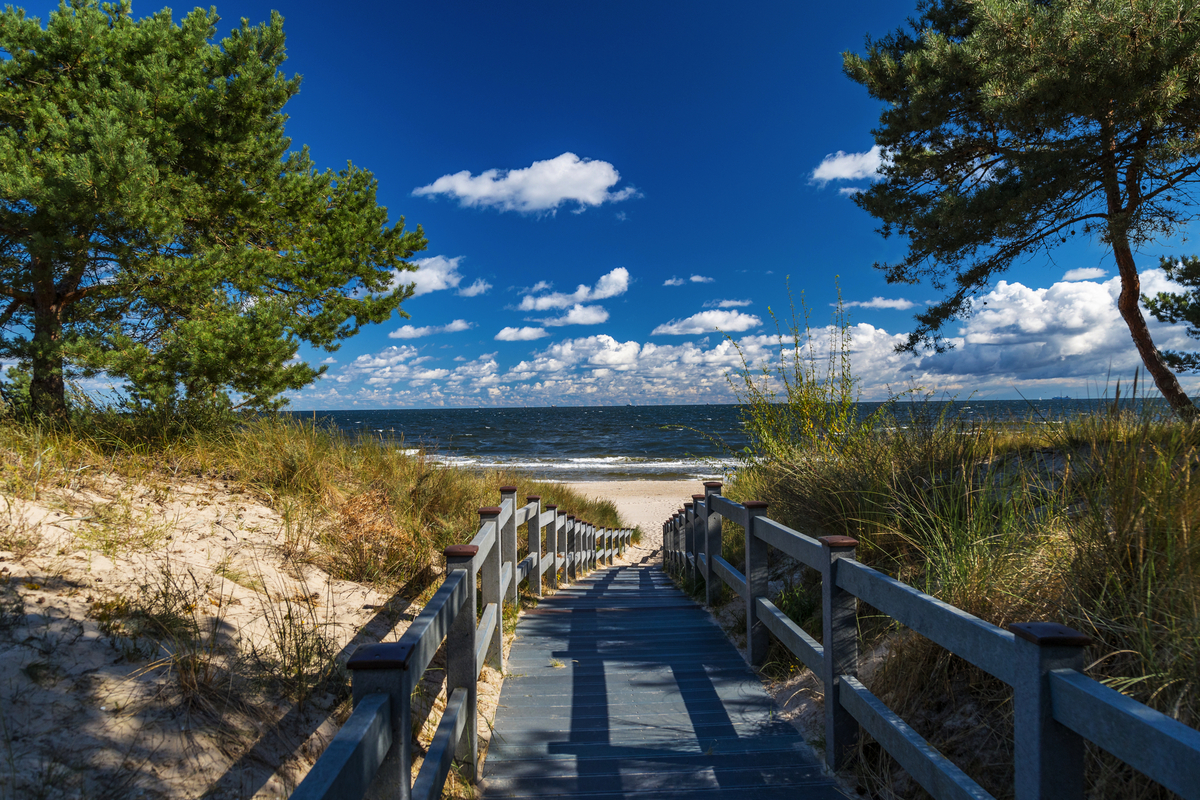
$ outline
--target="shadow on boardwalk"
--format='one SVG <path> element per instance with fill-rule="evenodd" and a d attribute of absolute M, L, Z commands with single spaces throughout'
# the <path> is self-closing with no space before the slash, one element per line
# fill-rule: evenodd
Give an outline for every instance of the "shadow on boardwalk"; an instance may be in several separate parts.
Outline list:
<path fill-rule="evenodd" d="M 565 796 L 603 798 L 752 797 L 756 800 L 843 798 L 793 726 L 776 718 L 773 703 L 758 680 L 710 617 L 672 585 L 657 566 L 629 565 L 604 569 L 547 599 L 521 619 L 511 653 L 484 774 L 484 798 Z"/>

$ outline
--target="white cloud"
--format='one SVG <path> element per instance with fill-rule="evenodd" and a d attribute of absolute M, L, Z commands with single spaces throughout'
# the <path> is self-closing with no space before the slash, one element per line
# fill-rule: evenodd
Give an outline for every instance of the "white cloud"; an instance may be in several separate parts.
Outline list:
<path fill-rule="evenodd" d="M 549 326 L 580 325 L 587 325 L 598 324 L 608 321 L 609 313 L 602 306 L 585 306 L 577 303 L 563 316 L 549 319 L 539 320 L 542 324 Z"/>
<path fill-rule="evenodd" d="M 1106 277 L 1109 272 L 1103 268 L 1094 267 L 1090 268 L 1078 268 L 1070 270 L 1064 274 L 1062 280 L 1069 282 L 1098 279 Z"/>
<path fill-rule="evenodd" d="M 513 170 L 490 169 L 476 176 L 465 170 L 440 177 L 432 184 L 414 189 L 413 194 L 418 196 L 447 195 L 457 198 L 462 206 L 494 207 L 504 211 L 537 212 L 555 212 L 563 203 L 575 202 L 579 211 L 608 202 L 619 202 L 639 195 L 636 189 L 628 187 L 615 191 L 611 190 L 620 180 L 620 175 L 613 165 L 604 161 L 581 158 L 569 152 L 552 159 L 534 162 L 530 167 Z"/>
<path fill-rule="evenodd" d="M 467 330 L 473 327 L 473 323 L 459 318 L 443 326 L 433 326 L 415 327 L 411 325 L 406 325 L 388 334 L 388 338 L 401 339 L 413 339 L 443 333 L 453 333 Z"/>
<path fill-rule="evenodd" d="M 492 288 L 493 285 L 481 278 L 477 278 L 471 285 L 458 290 L 457 294 L 464 297 L 473 297 L 484 294 Z"/>
<path fill-rule="evenodd" d="M 823 185 L 833 180 L 860 180 L 865 178 L 876 179 L 882 177 L 877 173 L 883 162 L 882 151 L 879 145 L 874 145 L 869 151 L 858 153 L 847 153 L 840 150 L 833 154 L 827 155 L 811 174 L 811 180 Z"/>
<path fill-rule="evenodd" d="M 705 301 L 702 307 L 709 308 L 735 308 L 746 307 L 753 304 L 751 300 L 726 299 L 722 300 L 713 300 Z"/>
<path fill-rule="evenodd" d="M 742 332 L 761 325 L 761 319 L 757 316 L 737 311 L 719 311 L 713 310 L 701 312 L 681 320 L 674 319 L 655 328 L 650 335 L 690 335 L 711 333 L 717 330 L 724 332 Z"/>
<path fill-rule="evenodd" d="M 578 304 L 619 296 L 627 291 L 629 283 L 629 273 L 624 267 L 618 267 L 601 277 L 593 288 L 580 284 L 574 293 L 553 293 L 537 296 L 531 293 L 522 298 L 519 309 L 525 311 L 536 311 L 569 308 Z M 536 285 L 533 291 L 537 291 Z"/>
<path fill-rule="evenodd" d="M 527 341 L 542 338 L 549 335 L 543 328 L 537 327 L 504 327 L 494 338 L 499 341 Z"/>
<path fill-rule="evenodd" d="M 838 189 L 838 194 L 843 196 L 850 197 L 866 191 L 861 187 L 842 187 Z"/>
<path fill-rule="evenodd" d="M 714 282 L 714 279 L 710 277 L 692 274 L 689 279 L 691 283 L 710 283 Z"/>
<path fill-rule="evenodd" d="M 844 303 L 845 308 L 856 307 L 882 309 L 891 309 L 906 310 L 912 308 L 917 304 L 911 301 L 904 299 L 889 299 L 877 296 L 868 301 L 853 301 Z"/>
<path fill-rule="evenodd" d="M 686 282 L 686 280 L 681 278 L 673 277 L 663 282 L 663 286 L 668 286 L 675 287 L 684 285 Z"/>
<path fill-rule="evenodd" d="M 419 266 L 416 271 L 400 271 L 395 274 L 392 284 L 393 288 L 399 285 L 412 284 L 414 288 L 413 296 L 418 296 L 436 291 L 457 287 L 461 281 L 463 276 L 457 270 L 462 257 L 449 258 L 439 255 L 431 257 L 413 260 Z"/>
<path fill-rule="evenodd" d="M 330 365 L 338 363 L 337 359 L 331 356 L 329 356 L 322 360 L 320 363 Z M 0 368 L 4 367 L 0 364 Z"/>

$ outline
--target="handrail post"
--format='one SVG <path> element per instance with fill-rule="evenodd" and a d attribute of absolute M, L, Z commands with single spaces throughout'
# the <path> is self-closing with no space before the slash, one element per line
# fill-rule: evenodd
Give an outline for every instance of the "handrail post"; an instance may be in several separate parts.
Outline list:
<path fill-rule="evenodd" d="M 688 555 L 693 553 L 694 547 L 695 516 L 694 501 L 684 502 L 685 511 L 682 543 L 683 557 L 681 565 L 684 568 L 686 579 L 694 585 L 696 577 L 694 560 L 689 561 Z"/>
<path fill-rule="evenodd" d="M 685 509 L 681 506 L 676 512 L 673 520 L 672 553 L 673 563 L 675 572 L 679 573 L 681 568 L 680 557 L 680 550 L 683 533 L 683 527 L 685 516 Z"/>
<path fill-rule="evenodd" d="M 367 793 L 366 798 L 388 798 L 394 800 L 411 800 L 412 772 L 412 757 L 411 750 L 412 728 L 411 697 L 414 688 L 405 664 L 388 660 L 365 657 L 373 645 L 363 645 L 353 653 L 346 664 L 351 676 L 353 706 L 357 706 L 362 699 L 371 694 L 384 693 L 390 697 L 390 725 L 392 736 L 392 746 L 379 767 Z"/>
<path fill-rule="evenodd" d="M 479 508 L 481 526 L 490 522 L 494 538 L 492 544 L 481 566 L 481 579 L 482 601 L 485 607 L 489 604 L 495 604 L 497 609 L 497 624 L 489 642 L 484 663 L 503 673 L 503 649 L 502 645 L 503 627 L 502 623 L 504 606 L 501 588 L 502 572 L 500 534 L 498 520 L 501 509 L 495 506 Z"/>
<path fill-rule="evenodd" d="M 722 518 L 720 514 L 712 510 L 712 497 L 721 495 L 723 483 L 715 481 L 704 482 L 705 496 L 706 524 L 703 533 L 706 562 L 704 572 L 706 600 L 706 604 L 710 606 L 714 605 L 718 598 L 719 587 L 714 579 L 714 557 L 722 554 Z"/>
<path fill-rule="evenodd" d="M 1083 738 L 1053 719 L 1052 699 L 1048 672 L 1059 669 L 1072 669 L 1082 672 L 1085 668 L 1084 648 L 1092 642 L 1086 635 L 1056 622 L 1011 623 L 1008 628 L 1014 635 L 1014 786 L 1016 800 L 1081 800 L 1084 795 L 1084 766 L 1085 750 Z"/>
<path fill-rule="evenodd" d="M 701 566 L 700 555 L 703 551 L 706 540 L 707 522 L 707 508 L 704 504 L 705 495 L 701 494 L 692 494 L 693 506 L 692 539 L 690 552 L 692 557 L 693 567 L 693 581 L 705 577 Z"/>
<path fill-rule="evenodd" d="M 480 665 L 476 661 L 477 606 L 476 597 L 476 583 L 473 562 L 479 547 L 470 544 L 446 547 L 445 552 L 447 577 L 454 570 L 468 571 L 464 604 L 451 624 L 446 637 L 446 675 L 447 697 L 459 688 L 465 688 L 467 692 L 463 738 L 456 745 L 456 758 L 467 771 L 465 777 L 472 783 L 477 782 L 478 752 L 477 692 Z"/>
<path fill-rule="evenodd" d="M 585 521 L 583 524 L 583 534 L 582 538 L 583 548 L 583 560 L 585 572 L 590 573 L 595 566 L 594 561 L 595 549 L 594 547 L 593 534 L 594 529 L 591 523 Z"/>
<path fill-rule="evenodd" d="M 752 666 L 760 666 L 765 662 L 770 639 L 769 631 L 762 622 L 758 620 L 756 598 L 767 596 L 769 575 L 767 544 L 755 536 L 755 520 L 767 513 L 768 503 L 764 501 L 748 501 L 744 503 L 748 517 L 745 533 L 746 623 L 747 653 Z"/>
<path fill-rule="evenodd" d="M 537 495 L 531 495 L 526 498 L 527 505 L 531 503 L 537 505 L 534 514 L 527 524 L 528 550 L 534 557 L 529 583 L 535 597 L 539 598 L 543 597 L 542 584 L 542 551 L 541 497 Z"/>
<path fill-rule="evenodd" d="M 545 510 L 552 512 L 547 541 L 551 561 L 549 582 L 552 589 L 557 590 L 559 585 L 558 571 L 561 565 L 560 553 L 561 549 L 559 541 L 559 519 L 557 510 L 558 506 L 554 504 L 548 504 Z"/>
<path fill-rule="evenodd" d="M 662 558 L 664 569 L 669 569 L 670 565 L 670 554 L 668 545 L 670 524 L 669 520 L 662 523 Z"/>
<path fill-rule="evenodd" d="M 575 583 L 578 578 L 578 571 L 576 537 L 576 519 L 574 515 L 567 514 L 565 530 L 566 544 L 565 552 L 566 560 L 565 577 L 568 584 Z"/>
<path fill-rule="evenodd" d="M 518 577 L 516 573 L 516 567 L 518 562 L 517 553 L 516 495 L 517 487 L 513 486 L 501 486 L 500 490 L 502 501 L 511 501 L 511 512 L 509 517 L 502 527 L 501 540 L 502 546 L 501 550 L 503 562 L 511 565 L 512 575 L 511 582 L 506 591 L 506 601 L 515 606 L 518 601 Z"/>
<path fill-rule="evenodd" d="M 857 540 L 846 536 L 829 536 L 820 538 L 826 558 L 822 562 L 822 609 L 824 660 L 824 713 L 825 717 L 826 761 L 831 769 L 838 770 L 844 766 L 859 736 L 859 726 L 856 720 L 840 703 L 840 676 L 857 677 L 858 645 L 856 610 L 856 597 L 836 585 L 837 564 L 839 560 L 854 557 Z"/>

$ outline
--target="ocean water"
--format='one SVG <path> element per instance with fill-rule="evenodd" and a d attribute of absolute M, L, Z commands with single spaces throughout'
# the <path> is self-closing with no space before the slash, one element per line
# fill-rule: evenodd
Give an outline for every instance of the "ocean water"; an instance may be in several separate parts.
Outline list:
<path fill-rule="evenodd" d="M 739 454 L 749 443 L 744 431 L 741 406 L 732 405 L 670 406 L 640 406 L 346 410 L 315 412 L 317 420 L 351 434 L 385 439 L 401 449 L 422 450 L 434 461 L 474 468 L 502 467 L 521 470 L 546 480 L 571 481 L 651 479 L 656 480 L 701 480 L 721 477 L 740 466 Z M 1095 412 L 1101 404 L 1094 400 L 1041 400 L 898 403 L 897 415 L 903 424 L 906 416 L 940 414 L 949 403 L 951 412 L 966 420 L 1034 418 L 1045 424 L 1055 424 L 1069 416 Z M 860 414 L 867 415 L 879 408 L 879 403 L 860 403 Z M 312 420 L 314 412 L 296 412 L 296 416 Z"/>

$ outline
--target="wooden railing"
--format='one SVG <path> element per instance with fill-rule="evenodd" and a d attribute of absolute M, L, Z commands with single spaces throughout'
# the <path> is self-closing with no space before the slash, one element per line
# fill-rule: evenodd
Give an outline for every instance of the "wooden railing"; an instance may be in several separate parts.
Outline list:
<path fill-rule="evenodd" d="M 862 727 L 935 798 L 990 798 L 986 791 L 943 756 L 857 680 L 858 654 L 856 606 L 858 599 L 1012 686 L 1014 702 L 1014 787 L 1017 800 L 1081 800 L 1084 792 L 1084 742 L 1089 740 L 1182 797 L 1200 800 L 1200 732 L 1083 675 L 1088 637 L 1060 624 L 1043 622 L 1017 623 L 1002 629 L 855 561 L 856 540 L 841 535 L 813 539 L 766 517 L 766 502 L 735 503 L 722 496 L 720 482 L 707 482 L 704 495 L 696 495 L 663 524 L 664 568 L 704 583 L 707 602 L 713 604 L 721 580 L 745 601 L 747 653 L 754 666 L 763 664 L 771 634 L 823 681 L 826 761 L 832 769 L 841 769 L 853 751 Z M 768 599 L 767 547 L 772 547 L 821 573 L 823 643 L 818 643 Z M 722 519 L 734 521 L 745 530 L 745 573 L 739 572 L 721 556 Z"/>
<path fill-rule="evenodd" d="M 446 548 L 446 577 L 434 596 L 397 641 L 358 647 L 347 663 L 352 675 L 353 713 L 291 796 L 291 800 L 356 800 L 365 796 L 423 800 L 439 798 L 453 761 L 458 760 L 467 779 L 475 782 L 478 766 L 477 683 L 484 664 L 503 672 L 502 622 L 505 607 L 516 607 L 521 582 L 540 598 L 544 577 L 551 589 L 585 574 L 600 564 L 609 564 L 629 544 L 632 530 L 600 528 L 572 515 L 560 514 L 556 505 L 541 506 L 541 497 L 529 496 L 524 506 L 516 507 L 516 487 L 500 487 L 501 505 L 480 509 L 480 528 L 470 543 Z M 447 704 L 416 780 L 412 780 L 412 693 L 445 640 Z M 518 529 L 527 525 L 527 554 L 518 560 Z"/>

